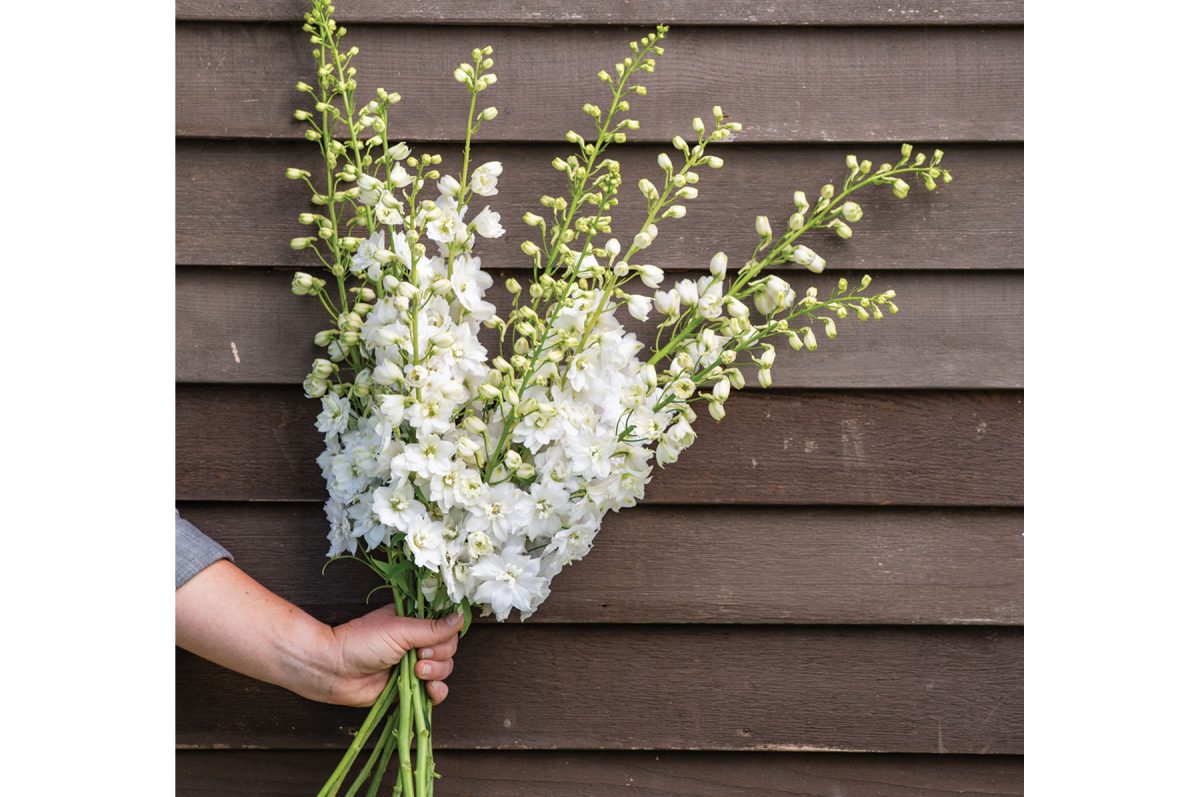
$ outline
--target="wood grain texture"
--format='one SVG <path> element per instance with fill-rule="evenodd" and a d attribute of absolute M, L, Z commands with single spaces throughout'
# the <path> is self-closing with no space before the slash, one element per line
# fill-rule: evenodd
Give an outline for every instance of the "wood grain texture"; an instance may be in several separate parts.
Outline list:
<path fill-rule="evenodd" d="M 1013 391 L 863 391 L 773 391 L 739 393 L 727 404 L 729 418 L 717 425 L 705 415 L 697 422 L 698 442 L 675 464 L 655 474 L 645 498 L 650 503 L 741 504 L 862 504 L 1012 506 L 1022 504 L 1022 396 Z M 318 407 L 295 387 L 180 385 L 176 397 L 176 445 L 186 455 L 177 459 L 177 500 L 323 500 L 325 488 L 315 461 L 324 442 L 312 426 Z"/>
<path fill-rule="evenodd" d="M 778 387 L 878 387 L 923 388 L 964 387 L 1015 388 L 1023 384 L 1022 311 L 1022 274 L 1014 272 L 962 273 L 890 272 L 878 276 L 871 290 L 895 289 L 903 311 L 880 322 L 841 321 L 837 340 L 823 341 L 815 352 L 782 351 L 772 374 Z M 315 299 L 297 298 L 290 291 L 291 271 L 183 268 L 176 271 L 176 375 L 178 382 L 221 383 L 300 384 L 320 350 L 309 342 L 316 331 L 329 326 L 328 315 Z M 801 296 L 810 284 L 826 292 L 839 275 L 786 274 Z M 654 343 L 654 326 L 621 316 L 649 348 Z M 490 297 L 507 313 L 509 294 L 501 287 L 508 272 L 498 272 Z M 497 333 L 483 329 L 483 344 L 495 352 Z M 856 283 L 862 275 L 846 272 L 845 277 Z M 527 272 L 513 274 L 525 284 Z"/>
<path fill-rule="evenodd" d="M 450 698 L 435 715 L 435 745 L 445 748 L 784 750 L 788 751 L 1012 754 L 1022 752 L 1022 632 L 1011 628 L 703 626 L 566 626 L 496 624 L 474 627 L 456 652 Z M 284 690 L 247 679 L 180 651 L 177 657 L 177 742 L 184 746 L 344 747 L 363 710 L 314 704 Z"/>
<path fill-rule="evenodd" d="M 958 144 L 946 146 L 946 162 L 956 181 L 932 194 L 917 186 L 903 202 L 881 188 L 858 193 L 866 215 L 849 242 L 828 234 L 814 234 L 812 246 L 822 252 L 833 269 L 1019 269 L 1023 267 L 1023 146 Z M 180 140 L 176 150 L 176 263 L 188 265 L 275 265 L 314 268 L 312 253 L 291 251 L 289 240 L 308 231 L 296 222 L 300 211 L 311 210 L 307 188 L 282 176 L 289 165 L 317 170 L 316 148 L 306 142 L 251 142 Z M 844 155 L 850 150 L 877 163 L 896 160 L 897 148 L 891 145 L 801 146 L 734 145 L 720 148 L 726 167 L 703 172 L 698 199 L 688 202 L 688 217 L 659 224 L 660 234 L 646 257 L 664 268 L 705 268 L 713 252 L 725 250 L 733 263 L 745 262 L 757 242 L 753 223 L 758 214 L 770 215 L 779 229 L 785 228 L 793 190 L 802 189 L 814 197 L 822 183 L 844 177 Z M 559 144 L 494 144 L 473 148 L 473 163 L 499 159 L 504 165 L 499 194 L 486 202 L 500 213 L 509 233 L 498 241 L 480 241 L 479 251 L 490 265 L 527 269 L 529 260 L 518 249 L 529 228 L 519 220 L 526 210 L 540 211 L 539 196 L 560 194 L 566 185 L 548 163 L 568 150 Z M 645 205 L 635 187 L 639 177 L 659 175 L 654 159 L 663 147 L 646 144 L 617 148 L 626 184 L 614 216 L 614 230 L 627 238 L 645 221 Z M 430 147 L 444 155 L 448 171 L 461 171 L 461 147 L 447 143 Z"/>
<path fill-rule="evenodd" d="M 1015 509 L 902 509 L 643 506 L 608 516 L 586 563 L 569 568 L 554 580 L 552 596 L 529 623 L 749 623 L 1009 625 L 1022 623 L 1022 512 Z M 235 554 L 238 565 L 271 589 L 327 623 L 343 622 L 364 612 L 363 598 L 379 582 L 363 566 L 349 562 L 331 564 L 322 576 L 328 527 L 322 509 L 317 504 L 180 503 L 180 513 Z"/>
<path fill-rule="evenodd" d="M 343 22 L 376 22 L 409 24 L 564 25 L 652 25 L 659 23 L 700 26 L 825 25 L 959 25 L 1020 24 L 1023 20 L 1022 0 L 908 0 L 902 3 L 873 0 L 840 0 L 836 4 L 814 0 L 790 0 L 784 3 L 767 4 L 754 0 L 608 0 L 599 4 L 593 0 L 460 0 L 450 3 L 421 0 L 397 3 L 380 0 L 357 0 L 337 5 L 337 19 Z M 237 0 L 176 0 L 177 20 L 299 21 L 309 4 L 292 0 L 259 0 L 253 4 Z"/>
<path fill-rule="evenodd" d="M 1023 32 L 1018 28 L 835 28 L 830 27 L 684 28 L 674 29 L 656 74 L 648 76 L 649 97 L 635 104 L 634 115 L 642 124 L 639 140 L 667 140 L 685 128 L 690 118 L 717 104 L 746 125 L 742 141 L 1020 140 L 1023 135 Z M 610 27 L 568 27 L 552 30 L 518 27 L 358 26 L 346 41 L 360 46 L 358 81 L 369 91 L 380 85 L 405 95 L 397 135 L 418 140 L 457 140 L 466 115 L 467 95 L 449 76 L 473 46 L 494 45 L 499 82 L 484 96 L 503 113 L 498 121 L 483 127 L 482 139 L 560 141 L 567 128 L 584 128 L 579 105 L 605 91 L 595 78 L 597 70 L 624 56 L 632 31 Z M 294 138 L 300 134 L 292 115 L 300 96 L 292 86 L 313 72 L 309 43 L 294 24 L 181 23 L 176 32 L 176 129 L 180 136 Z"/>
<path fill-rule="evenodd" d="M 977 797 L 1010 797 L 1023 794 L 1023 762 L 1018 756 L 886 755 L 798 753 L 479 751 L 441 751 L 437 757 L 439 797 L 561 797 L 566 794 L 594 797 L 724 797 L 751 793 L 757 797 L 947 797 L 967 794 Z M 337 751 L 263 751 L 185 750 L 176 754 L 176 794 L 180 797 L 223 797 L 252 794 L 279 797 L 309 797 L 338 762 Z"/>

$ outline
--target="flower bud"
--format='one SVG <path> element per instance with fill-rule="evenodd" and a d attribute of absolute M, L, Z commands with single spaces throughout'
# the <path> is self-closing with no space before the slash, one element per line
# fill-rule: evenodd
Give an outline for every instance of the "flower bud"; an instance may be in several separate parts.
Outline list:
<path fill-rule="evenodd" d="M 712 390 L 713 397 L 719 401 L 723 402 L 729 398 L 731 385 L 728 378 L 721 378 L 714 386 Z"/>
<path fill-rule="evenodd" d="M 313 376 L 319 379 L 326 379 L 332 375 L 335 369 L 334 364 L 328 360 L 319 358 L 314 361 L 311 369 Z"/>
<path fill-rule="evenodd" d="M 474 460 L 475 456 L 481 449 L 480 445 L 469 438 L 464 436 L 459 438 L 456 444 L 456 450 L 459 456 L 464 460 L 469 462 Z"/>
<path fill-rule="evenodd" d="M 539 247 L 532 241 L 527 240 L 521 243 L 521 251 L 529 256 L 532 256 L 539 252 Z"/>
<path fill-rule="evenodd" d="M 835 321 L 831 318 L 823 318 L 822 320 L 825 326 L 825 332 L 827 339 L 831 340 L 837 338 L 837 331 Z"/>
<path fill-rule="evenodd" d="M 710 401 L 708 404 L 708 411 L 715 421 L 720 421 L 725 417 L 726 413 L 723 403 L 716 401 Z"/>
<path fill-rule="evenodd" d="M 710 168 L 719 169 L 723 167 L 724 163 L 723 159 L 717 156 L 707 156 L 707 163 Z"/>
<path fill-rule="evenodd" d="M 508 292 L 515 295 L 520 293 L 522 289 L 518 282 L 514 278 L 510 277 L 505 280 L 505 287 Z"/>
<path fill-rule="evenodd" d="M 710 274 L 715 278 L 719 280 L 724 279 L 727 269 L 728 258 L 724 252 L 718 252 L 711 258 L 709 268 Z"/>
<path fill-rule="evenodd" d="M 466 417 L 461 424 L 464 428 L 473 433 L 479 435 L 484 435 L 487 430 L 486 424 L 477 416 L 472 415 Z"/>
<path fill-rule="evenodd" d="M 903 199 L 908 195 L 910 188 L 909 184 L 902 179 L 898 178 L 892 183 L 892 193 L 898 198 Z"/>
<path fill-rule="evenodd" d="M 672 205 L 664 212 L 663 216 L 666 218 L 683 218 L 686 214 L 686 207 L 682 205 Z"/>
<path fill-rule="evenodd" d="M 844 222 L 839 219 L 835 219 L 831 224 L 831 225 L 838 236 L 844 239 L 848 239 L 852 237 L 852 228 Z"/>
<path fill-rule="evenodd" d="M 848 154 L 845 159 L 845 163 L 847 168 L 853 170 L 859 170 L 859 164 L 856 156 L 852 154 Z"/>
<path fill-rule="evenodd" d="M 333 339 L 336 332 L 335 330 L 321 330 L 314 337 L 314 345 L 323 348 L 329 346 Z"/>
<path fill-rule="evenodd" d="M 533 479 L 536 475 L 536 471 L 534 467 L 531 463 L 524 462 L 513 471 L 513 476 L 517 479 L 523 481 Z"/>
<path fill-rule="evenodd" d="M 482 120 L 489 121 L 496 119 L 499 113 L 497 107 L 489 106 L 482 111 L 481 114 Z"/>
<path fill-rule="evenodd" d="M 299 251 L 308 247 L 317 238 L 313 237 L 298 237 L 292 239 L 290 242 L 290 248 Z"/>
<path fill-rule="evenodd" d="M 665 152 L 658 155 L 657 162 L 660 168 L 669 173 L 671 172 L 673 167 L 669 156 Z"/>
<path fill-rule="evenodd" d="M 768 368 L 760 368 L 757 372 L 757 378 L 761 387 L 768 388 L 772 385 L 772 379 L 771 370 Z"/>
<path fill-rule="evenodd" d="M 864 274 L 860 282 L 860 289 L 864 290 L 868 288 L 872 282 L 872 277 L 868 274 Z"/>
<path fill-rule="evenodd" d="M 680 136 L 677 135 L 673 137 L 672 142 L 673 147 L 683 152 L 686 152 L 688 148 L 686 141 Z"/>
<path fill-rule="evenodd" d="M 310 172 L 294 167 L 290 167 L 285 170 L 286 179 L 295 180 L 310 176 Z"/>
<path fill-rule="evenodd" d="M 901 146 L 901 154 L 903 159 L 907 160 L 911 156 L 913 148 L 910 143 L 903 143 Z"/>
<path fill-rule="evenodd" d="M 328 381 L 314 378 L 311 375 L 304 380 L 303 387 L 306 395 L 310 398 L 319 398 L 327 393 L 329 385 Z"/>
<path fill-rule="evenodd" d="M 799 231 L 804 227 L 805 222 L 805 218 L 803 214 L 799 212 L 795 212 L 789 217 L 788 226 L 789 230 L 794 232 Z"/>
<path fill-rule="evenodd" d="M 771 237 L 771 228 L 769 218 L 764 215 L 757 216 L 755 225 L 757 234 L 763 238 Z"/>
<path fill-rule="evenodd" d="M 848 222 L 857 222 L 861 220 L 863 216 L 863 212 L 861 206 L 854 202 L 850 201 L 846 201 L 842 207 L 842 215 Z"/>
<path fill-rule="evenodd" d="M 479 394 L 489 400 L 496 400 L 502 395 L 499 389 L 489 383 L 484 383 L 479 388 Z"/>
<path fill-rule="evenodd" d="M 314 288 L 314 278 L 309 274 L 302 272 L 296 272 L 291 283 L 291 291 L 296 295 L 306 295 Z"/>

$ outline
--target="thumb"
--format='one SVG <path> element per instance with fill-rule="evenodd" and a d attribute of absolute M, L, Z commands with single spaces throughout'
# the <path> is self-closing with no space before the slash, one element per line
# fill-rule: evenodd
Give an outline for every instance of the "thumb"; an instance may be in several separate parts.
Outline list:
<path fill-rule="evenodd" d="M 409 650 L 422 647 L 430 647 L 449 640 L 457 634 L 462 625 L 463 617 L 460 613 L 456 612 L 439 619 L 424 619 L 395 617 L 394 635 L 404 648 Z"/>

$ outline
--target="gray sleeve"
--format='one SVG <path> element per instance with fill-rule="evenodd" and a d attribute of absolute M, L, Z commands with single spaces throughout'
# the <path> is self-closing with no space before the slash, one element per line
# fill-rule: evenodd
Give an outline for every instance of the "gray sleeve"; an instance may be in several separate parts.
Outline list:
<path fill-rule="evenodd" d="M 181 517 L 176 509 L 176 590 L 205 568 L 221 559 L 232 560 L 232 556 L 222 546 L 205 535 L 194 525 Z"/>

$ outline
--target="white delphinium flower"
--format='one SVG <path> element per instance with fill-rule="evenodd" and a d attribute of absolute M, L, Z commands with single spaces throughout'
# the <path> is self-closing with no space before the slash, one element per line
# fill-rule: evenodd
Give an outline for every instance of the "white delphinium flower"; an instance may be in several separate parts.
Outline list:
<path fill-rule="evenodd" d="M 397 162 L 393 167 L 389 175 L 391 181 L 397 189 L 401 189 L 410 185 L 416 178 L 407 172 L 402 162 Z"/>
<path fill-rule="evenodd" d="M 391 484 L 377 487 L 372 494 L 372 506 L 373 510 L 382 523 L 400 530 L 405 529 L 416 516 L 416 508 L 421 505 L 416 500 L 412 482 L 406 476 L 399 479 L 394 479 Z"/>
<path fill-rule="evenodd" d="M 506 231 L 500 223 L 500 217 L 497 212 L 491 211 L 489 207 L 485 207 L 474 219 L 471 223 L 471 228 L 479 235 L 484 238 L 493 239 L 501 237 Z"/>
<path fill-rule="evenodd" d="M 445 544 L 443 523 L 433 519 L 421 507 L 405 528 L 405 544 L 417 565 L 436 571 L 440 569 L 444 553 Z"/>
<path fill-rule="evenodd" d="M 454 444 L 435 435 L 426 435 L 419 438 L 417 442 L 406 445 L 402 455 L 392 460 L 392 474 L 413 473 L 426 481 L 436 475 L 447 473 L 450 469 L 455 450 Z"/>
<path fill-rule="evenodd" d="M 677 289 L 672 289 L 666 292 L 660 291 L 656 291 L 653 299 L 655 308 L 660 314 L 668 318 L 672 318 L 680 314 L 682 303 L 680 294 Z"/>
<path fill-rule="evenodd" d="M 632 317 L 640 321 L 647 321 L 653 305 L 651 297 L 642 295 L 630 295 L 627 300 L 628 311 Z"/>
<path fill-rule="evenodd" d="M 327 446 L 347 429 L 351 418 L 351 407 L 349 398 L 327 394 L 321 398 L 322 411 L 319 415 L 315 424 L 318 430 L 324 433 Z"/>
<path fill-rule="evenodd" d="M 452 206 L 447 207 L 440 203 L 436 206 L 440 212 L 426 224 L 426 235 L 433 241 L 444 244 L 465 242 L 469 235 L 469 229 L 462 219 L 465 208 L 461 212 L 455 210 Z"/>
<path fill-rule="evenodd" d="M 469 311 L 477 310 L 483 302 L 484 291 L 492 285 L 493 280 L 492 276 L 482 269 L 482 265 L 480 259 L 476 257 L 464 257 L 456 259 L 451 282 L 452 289 L 455 297 L 462 306 Z"/>
<path fill-rule="evenodd" d="M 360 242 L 351 260 L 350 269 L 351 273 L 360 274 L 365 273 L 369 279 L 376 281 L 380 279 L 382 266 L 393 254 L 385 247 L 385 240 L 383 231 L 378 231 L 370 237 Z"/>
<path fill-rule="evenodd" d="M 360 494 L 357 498 L 347 509 L 347 513 L 352 522 L 352 535 L 364 541 L 366 550 L 371 550 L 378 546 L 387 535 L 387 528 L 381 524 L 379 519 L 372 510 L 372 502 L 367 495 Z"/>
<path fill-rule="evenodd" d="M 710 276 L 704 276 L 699 279 L 696 284 L 699 296 L 696 302 L 697 314 L 708 320 L 716 320 L 721 314 L 724 301 L 723 281 Z"/>
<path fill-rule="evenodd" d="M 498 178 L 504 169 L 499 161 L 491 161 L 482 164 L 473 171 L 470 183 L 471 192 L 479 196 L 492 196 L 498 194 Z"/>
<path fill-rule="evenodd" d="M 532 613 L 548 592 L 548 580 L 539 574 L 538 560 L 527 555 L 520 545 L 507 546 L 498 554 L 485 556 L 471 568 L 471 575 L 479 581 L 474 592 L 475 600 L 488 604 L 499 621 L 506 619 L 514 608 L 526 616 Z"/>
<path fill-rule="evenodd" d="M 334 557 L 346 553 L 353 553 L 356 548 L 356 542 L 352 534 L 351 523 L 344 503 L 332 497 L 325 502 L 324 507 L 327 519 L 330 525 L 330 531 L 326 538 L 330 541 L 329 557 Z"/>
<path fill-rule="evenodd" d="M 502 542 L 506 541 L 515 533 L 522 532 L 531 520 L 533 512 L 533 499 L 509 481 L 485 488 L 483 499 L 478 506 L 470 507 L 471 516 L 466 519 L 466 526 L 469 531 L 477 530 L 487 532 L 495 539 Z"/>

